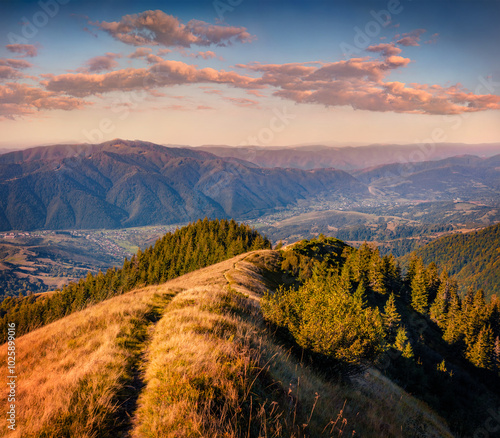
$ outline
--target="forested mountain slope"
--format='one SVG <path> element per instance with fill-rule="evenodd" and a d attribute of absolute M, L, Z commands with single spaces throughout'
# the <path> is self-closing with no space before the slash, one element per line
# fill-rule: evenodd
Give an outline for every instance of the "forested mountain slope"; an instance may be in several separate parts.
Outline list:
<path fill-rule="evenodd" d="M 292 352 L 264 321 L 259 310 L 260 296 L 273 285 L 272 272 L 279 268 L 279 252 L 261 251 L 240 256 L 156 286 L 132 291 L 71 315 L 17 339 L 18 361 L 25 365 L 18 372 L 17 431 L 8 436 L 82 437 L 86 436 L 179 437 L 201 436 L 220 437 L 325 437 L 343 435 L 390 437 L 408 437 L 425 431 L 426 437 L 452 437 L 445 421 L 425 404 L 413 397 L 374 368 L 370 368 L 349 383 L 340 383 L 335 374 L 322 372 L 300 358 L 300 352 Z M 7 431 L 5 416 L 0 421 L 0 428 Z M 2 388 L 0 396 L 5 397 L 7 388 Z M 6 360 L 3 349 L 0 360 Z"/>
<path fill-rule="evenodd" d="M 212 218 L 249 218 L 321 193 L 340 193 L 344 196 L 367 194 L 367 187 L 343 171 L 331 169 L 310 170 L 280 169 L 260 169 L 253 164 L 232 158 L 221 158 L 209 153 L 192 149 L 168 148 L 150 143 L 138 141 L 113 140 L 99 145 L 67 145 L 43 147 L 8 153 L 0 156 L 0 230 L 65 229 L 88 229 L 126 227 L 160 224 L 184 223 L 208 216 Z"/>
<path fill-rule="evenodd" d="M 457 279 L 463 292 L 470 288 L 475 290 L 483 289 L 487 297 L 496 294 L 500 294 L 500 223 L 477 231 L 466 233 L 459 233 L 440 238 L 416 250 L 414 254 L 422 259 L 427 264 L 434 262 L 442 269 L 446 270 Z"/>

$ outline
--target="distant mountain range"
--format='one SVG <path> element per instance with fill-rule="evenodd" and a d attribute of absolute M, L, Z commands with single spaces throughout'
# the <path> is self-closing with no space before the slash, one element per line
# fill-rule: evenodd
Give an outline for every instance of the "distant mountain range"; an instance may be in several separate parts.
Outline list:
<path fill-rule="evenodd" d="M 219 157 L 205 151 L 182 148 L 170 148 L 146 142 L 114 140 L 98 145 L 60 145 L 16 151 L 0 156 L 0 230 L 21 229 L 85 229 L 125 227 L 188 222 L 205 216 L 221 218 L 230 217 L 240 219 L 251 218 L 273 209 L 325 192 L 346 195 L 364 195 L 368 193 L 366 186 L 344 171 L 332 169 L 307 170 L 287 169 L 265 169 L 240 159 Z"/>
<path fill-rule="evenodd" d="M 119 139 L 97 145 L 55 145 L 15 151 L 0 155 L 0 230 L 117 228 L 161 224 L 183 223 L 204 217 L 246 220 L 259 217 L 276 209 L 294 205 L 300 200 L 310 201 L 319 195 L 340 196 L 347 200 L 372 198 L 378 201 L 411 200 L 482 200 L 496 206 L 500 198 L 500 155 L 484 158 L 468 155 L 449 157 L 442 160 L 401 164 L 385 164 L 347 172 L 322 165 L 315 169 L 307 169 L 328 156 L 331 162 L 339 163 L 339 156 L 345 157 L 343 167 L 356 166 L 388 158 L 399 146 L 375 146 L 364 148 L 337 148 L 337 159 L 332 155 L 335 149 L 312 146 L 289 150 L 288 163 L 292 163 L 295 152 L 310 161 L 302 162 L 302 167 L 260 167 L 258 157 L 285 158 L 281 149 L 260 150 L 248 162 L 240 156 L 221 157 L 200 148 L 167 147 L 140 141 L 127 141 Z M 441 145 L 439 149 L 443 155 L 451 151 L 451 146 Z M 483 151 L 494 152 L 489 144 Z M 213 152 L 224 153 L 218 148 L 212 148 Z"/>
<path fill-rule="evenodd" d="M 416 163 L 396 164 L 389 164 L 351 172 L 357 179 L 370 186 L 372 192 L 379 192 L 401 196 L 408 199 L 440 200 L 458 198 L 470 200 L 485 199 L 500 201 L 500 154 L 487 158 L 480 158 L 476 156 L 465 155 L 448 158 L 441 160 Z"/>
<path fill-rule="evenodd" d="M 391 163 L 410 163 L 443 159 L 454 156 L 467 154 L 483 157 L 489 157 L 500 153 L 500 143 L 485 144 L 438 143 L 440 144 L 412 144 L 408 145 L 388 144 L 378 144 L 356 147 L 333 147 L 318 145 L 287 147 L 250 146 L 240 147 L 216 146 L 209 145 L 193 148 L 197 150 L 202 150 L 223 157 L 231 157 L 249 161 L 261 167 L 275 167 L 305 169 L 328 168 L 335 168 L 348 171 L 376 166 Z"/>

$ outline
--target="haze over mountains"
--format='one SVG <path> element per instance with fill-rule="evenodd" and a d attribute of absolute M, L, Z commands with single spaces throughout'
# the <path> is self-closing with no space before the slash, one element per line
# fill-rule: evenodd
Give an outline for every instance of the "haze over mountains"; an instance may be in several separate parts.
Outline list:
<path fill-rule="evenodd" d="M 500 155 L 484 158 L 467 155 L 446 158 L 442 160 L 401 164 L 386 164 L 348 172 L 326 167 L 321 160 L 326 156 L 339 167 L 358 167 L 388 158 L 387 154 L 377 155 L 379 147 L 335 149 L 327 148 L 301 148 L 295 164 L 298 168 L 258 167 L 264 157 L 268 165 L 279 162 L 286 166 L 292 164 L 294 151 L 289 154 L 287 162 L 283 162 L 283 150 L 257 150 L 251 161 L 242 160 L 245 150 L 236 149 L 235 157 L 220 157 L 201 149 L 159 146 L 150 142 L 117 140 L 95 145 L 58 145 L 15 151 L 0 156 L 0 231 L 44 229 L 93 229 L 183 223 L 205 217 L 252 219 L 303 200 L 309 201 L 320 196 L 331 199 L 337 196 L 348 200 L 371 199 L 382 202 L 403 198 L 409 200 L 479 200 L 496 202 L 500 193 Z M 494 146 L 490 145 L 477 149 L 490 156 L 495 151 Z M 454 150 L 450 145 L 437 148 L 444 156 Z M 392 151 L 401 151 L 401 147 L 393 147 Z M 309 169 L 314 164 L 320 168 Z M 307 155 L 309 161 L 301 161 Z"/>
<path fill-rule="evenodd" d="M 331 167 L 347 171 L 392 163 L 410 163 L 443 159 L 454 156 L 467 154 L 482 157 L 489 157 L 500 153 L 500 143 L 478 144 L 442 143 L 437 144 L 429 143 L 402 145 L 394 144 L 378 144 L 355 147 L 333 147 L 318 145 L 283 147 L 253 146 L 236 147 L 208 145 L 194 148 L 215 154 L 222 157 L 230 157 L 242 159 L 256 164 L 262 167 L 279 167 L 304 169 L 327 168 Z"/>
<path fill-rule="evenodd" d="M 187 222 L 202 217 L 231 217 L 239 219 L 253 217 L 277 207 L 282 207 L 302 199 L 326 192 L 330 194 L 337 192 L 345 196 L 367 195 L 367 187 L 345 172 L 332 169 L 307 170 L 259 168 L 252 164 L 232 158 L 221 158 L 207 152 L 181 148 L 168 148 L 147 142 L 115 140 L 98 145 L 63 145 L 30 149 L 8 153 L 0 157 L 0 230 L 23 229 L 111 228 Z"/>

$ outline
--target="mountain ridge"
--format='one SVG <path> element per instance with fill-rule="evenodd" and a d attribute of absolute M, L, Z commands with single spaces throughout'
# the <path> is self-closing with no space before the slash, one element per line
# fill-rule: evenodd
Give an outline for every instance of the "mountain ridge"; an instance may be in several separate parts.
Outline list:
<path fill-rule="evenodd" d="M 236 218 L 248 218 L 326 191 L 348 193 L 362 196 L 367 194 L 366 187 L 349 174 L 333 168 L 308 171 L 284 169 L 263 169 L 233 158 L 225 159 L 206 152 L 172 148 L 136 141 L 113 140 L 99 145 L 63 145 L 16 151 L 0 156 L 0 230 L 20 229 L 29 230 L 36 229 L 111 228 L 161 224 L 183 223 L 203 217 Z"/>

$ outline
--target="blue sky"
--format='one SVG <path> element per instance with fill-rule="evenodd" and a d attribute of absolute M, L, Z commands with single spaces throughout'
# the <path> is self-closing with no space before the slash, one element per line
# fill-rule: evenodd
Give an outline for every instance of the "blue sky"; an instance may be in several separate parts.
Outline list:
<path fill-rule="evenodd" d="M 44 0 L 40 1 L 4 1 L 0 3 L 0 147 L 21 146 L 62 142 L 96 142 L 118 137 L 147 140 L 165 144 L 241 144 L 276 145 L 322 143 L 345 145 L 380 143 L 412 143 L 437 139 L 454 142 L 499 142 L 499 117 L 500 101 L 500 1 L 454 0 L 424 0 L 257 1 L 253 0 L 179 1 L 114 1 Z M 273 122 L 277 112 L 291 115 L 279 124 Z"/>

